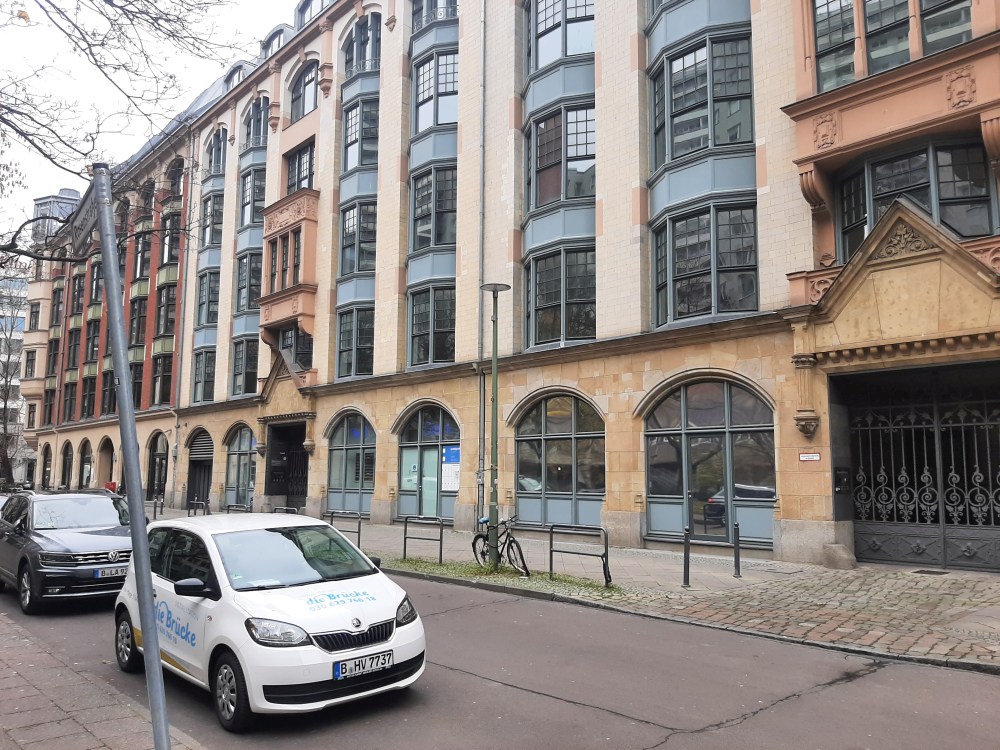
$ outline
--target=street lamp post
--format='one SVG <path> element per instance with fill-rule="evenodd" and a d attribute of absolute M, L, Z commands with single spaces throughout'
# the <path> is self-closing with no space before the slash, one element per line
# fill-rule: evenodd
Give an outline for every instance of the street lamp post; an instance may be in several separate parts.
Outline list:
<path fill-rule="evenodd" d="M 491 433 L 490 490 L 488 538 L 489 563 L 491 571 L 496 571 L 499 566 L 498 533 L 497 529 L 498 525 L 497 471 L 498 459 L 498 388 L 497 365 L 498 335 L 498 294 L 511 289 L 510 285 L 499 283 L 486 283 L 481 286 L 481 290 L 492 294 L 492 369 Z"/>

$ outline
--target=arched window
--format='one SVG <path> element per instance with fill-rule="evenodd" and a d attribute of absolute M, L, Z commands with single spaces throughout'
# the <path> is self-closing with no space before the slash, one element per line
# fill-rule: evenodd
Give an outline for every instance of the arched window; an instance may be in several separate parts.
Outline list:
<path fill-rule="evenodd" d="M 256 470 L 256 441 L 250 428 L 242 425 L 232 430 L 226 443 L 227 453 L 225 500 L 226 505 L 242 505 L 251 506 L 254 490 Z"/>
<path fill-rule="evenodd" d="M 151 441 L 149 447 L 148 473 L 147 480 L 147 500 L 160 499 L 164 497 L 166 486 L 168 455 L 169 446 L 165 435 L 161 431 Z"/>
<path fill-rule="evenodd" d="M 155 193 L 155 186 L 153 180 L 148 180 L 141 188 L 139 194 L 139 207 L 140 211 L 143 216 L 151 216 L 153 212 Z"/>
<path fill-rule="evenodd" d="M 320 10 L 328 4 L 328 0 L 304 0 L 298 7 L 296 17 L 298 29 L 302 27 L 318 14 Z"/>
<path fill-rule="evenodd" d="M 46 444 L 43 449 L 42 456 L 42 474 L 40 480 L 40 485 L 42 489 L 51 489 L 52 469 L 52 451 L 50 446 Z"/>
<path fill-rule="evenodd" d="M 225 170 L 227 139 L 227 130 L 225 126 L 220 126 L 213 134 L 208 144 L 206 152 L 207 171 L 208 175 L 214 175 L 223 174 Z"/>
<path fill-rule="evenodd" d="M 741 523 L 741 539 L 770 543 L 775 490 L 775 465 L 773 415 L 769 406 L 746 388 L 725 381 L 702 381 L 683 386 L 668 394 L 646 418 L 647 495 L 648 531 L 652 534 L 680 535 L 686 525 L 695 538 L 729 541 L 734 520 Z"/>
<path fill-rule="evenodd" d="M 356 511 L 365 514 L 369 514 L 374 484 L 375 462 L 375 432 L 366 419 L 359 414 L 349 414 L 338 422 L 330 438 L 329 446 L 328 493 L 327 509 Z"/>
<path fill-rule="evenodd" d="M 349 79 L 358 73 L 378 70 L 380 63 L 381 35 L 381 14 L 373 13 L 356 22 L 352 30 L 345 41 L 343 48 L 345 56 L 345 79 Z"/>
<path fill-rule="evenodd" d="M 245 138 L 243 146 L 244 150 L 267 144 L 269 101 L 268 96 L 260 96 L 252 103 L 244 121 L 245 129 Z"/>
<path fill-rule="evenodd" d="M 89 441 L 85 440 L 81 446 L 80 451 L 81 458 L 78 481 L 79 488 L 86 488 L 91 486 L 91 481 L 93 474 L 93 455 L 91 445 Z"/>
<path fill-rule="evenodd" d="M 292 88 L 291 111 L 291 121 L 294 122 L 313 111 L 317 105 L 318 64 L 314 61 L 306 65 L 293 82 Z"/>
<path fill-rule="evenodd" d="M 232 70 L 226 79 L 225 83 L 227 92 L 229 91 L 244 79 L 245 75 L 245 67 L 241 65 Z"/>
<path fill-rule="evenodd" d="M 184 172 L 184 162 L 182 158 L 178 158 L 173 161 L 168 168 L 166 174 L 169 196 L 174 197 L 178 197 L 183 194 Z"/>
<path fill-rule="evenodd" d="M 397 515 L 423 515 L 450 518 L 454 517 L 454 505 L 459 487 L 460 465 L 460 430 L 454 418 L 445 410 L 437 406 L 424 406 L 411 417 L 400 434 L 400 475 Z"/>
<path fill-rule="evenodd" d="M 520 520 L 527 523 L 556 523 L 600 526 L 605 488 L 605 427 L 601 415 L 585 401 L 570 395 L 558 395 L 545 398 L 528 411 L 516 426 L 517 469 L 517 512 Z"/>
<path fill-rule="evenodd" d="M 59 488 L 67 490 L 71 487 L 73 471 L 73 447 L 68 441 L 64 446 L 62 453 L 62 464 Z"/>
<path fill-rule="evenodd" d="M 270 36 L 261 46 L 261 58 L 267 58 L 283 46 L 284 40 L 284 31 L 278 31 Z"/>

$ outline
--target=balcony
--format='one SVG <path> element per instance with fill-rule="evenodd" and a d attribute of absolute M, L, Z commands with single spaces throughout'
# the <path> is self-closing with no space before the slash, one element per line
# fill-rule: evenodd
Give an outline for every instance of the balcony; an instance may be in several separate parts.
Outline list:
<path fill-rule="evenodd" d="M 415 34 L 436 21 L 451 20 L 457 19 L 459 10 L 458 2 L 445 2 L 441 7 L 430 9 L 422 15 L 413 17 L 412 33 Z"/>

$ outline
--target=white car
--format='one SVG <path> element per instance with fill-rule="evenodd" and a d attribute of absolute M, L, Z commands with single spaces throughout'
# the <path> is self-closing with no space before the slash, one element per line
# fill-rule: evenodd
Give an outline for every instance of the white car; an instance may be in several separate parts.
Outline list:
<path fill-rule="evenodd" d="M 217 717 L 226 730 L 237 732 L 249 729 L 255 713 L 305 712 L 409 686 L 424 672 L 425 638 L 422 622 L 404 591 L 378 569 L 379 559 L 370 559 L 328 523 L 302 515 L 253 514 L 199 516 L 152 522 L 148 528 L 156 620 L 163 666 L 211 692 Z M 115 605 L 115 652 L 119 667 L 126 672 L 142 670 L 142 641 L 134 563 Z"/>

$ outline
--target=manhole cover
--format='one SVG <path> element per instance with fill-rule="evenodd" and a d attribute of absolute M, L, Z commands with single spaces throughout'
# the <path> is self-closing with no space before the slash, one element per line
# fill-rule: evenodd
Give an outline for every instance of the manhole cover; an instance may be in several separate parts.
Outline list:
<path fill-rule="evenodd" d="M 937 570 L 927 570 L 920 569 L 912 572 L 916 574 L 929 575 L 933 575 L 937 576 L 942 575 L 947 575 L 949 571 Z"/>

